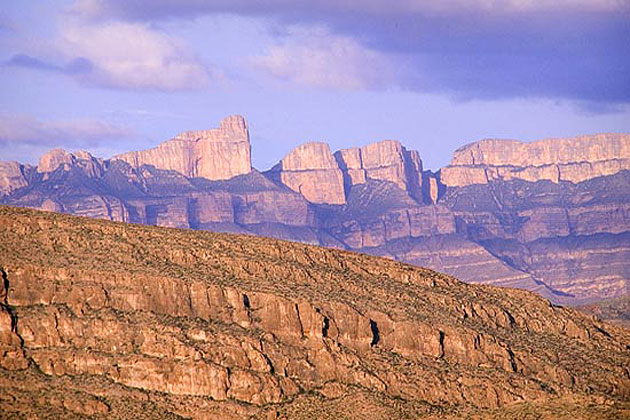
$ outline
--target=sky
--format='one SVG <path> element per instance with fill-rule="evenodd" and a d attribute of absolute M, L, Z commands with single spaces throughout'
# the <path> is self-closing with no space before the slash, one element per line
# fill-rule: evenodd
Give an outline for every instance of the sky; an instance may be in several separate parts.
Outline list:
<path fill-rule="evenodd" d="M 253 166 L 265 171 L 295 147 L 308 141 L 327 141 L 333 150 L 363 145 L 385 139 L 398 139 L 409 149 L 418 150 L 426 168 L 436 170 L 448 163 L 455 148 L 483 138 L 511 138 L 525 141 L 606 132 L 630 132 L 630 0 L 29 0 L 4 2 L 0 7 L 0 159 L 35 164 L 48 149 L 88 150 L 105 159 L 117 153 L 151 147 L 184 131 L 214 128 L 225 115 L 242 114 L 249 121 Z"/>

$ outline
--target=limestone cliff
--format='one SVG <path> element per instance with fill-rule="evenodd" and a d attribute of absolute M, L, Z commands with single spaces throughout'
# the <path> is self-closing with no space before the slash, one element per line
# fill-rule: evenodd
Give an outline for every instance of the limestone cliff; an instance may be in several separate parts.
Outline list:
<path fill-rule="evenodd" d="M 88 418 L 289 418 L 338 417 L 378 419 L 494 415 L 505 418 L 519 412 L 545 418 L 560 412 L 583 418 L 607 417 L 620 418 L 630 409 L 629 332 L 548 302 L 528 292 L 464 284 L 448 276 L 385 259 L 262 238 L 139 226 L 4 207 L 0 207 L 0 271 L 3 282 L 0 292 L 0 386 L 2 413 L 10 417 Z"/>
<path fill-rule="evenodd" d="M 335 157 L 344 173 L 345 183 L 349 186 L 365 183 L 367 179 L 372 179 L 392 182 L 403 190 L 408 191 L 411 196 L 422 201 L 422 163 L 417 151 L 408 151 L 398 141 L 386 140 L 358 148 L 344 149 L 335 153 Z"/>
<path fill-rule="evenodd" d="M 186 132 L 152 149 L 121 154 L 113 158 L 123 160 L 138 168 L 143 165 L 152 165 L 159 169 L 174 170 L 188 177 L 201 177 L 213 180 L 229 179 L 235 176 L 251 172 L 251 154 L 248 129 L 245 119 L 241 116 L 235 115 L 223 119 L 220 123 L 220 127 L 216 129 Z"/>
<path fill-rule="evenodd" d="M 496 179 L 521 179 L 532 182 L 547 180 L 555 182 L 566 181 L 577 183 L 601 176 L 611 175 L 623 170 L 630 170 L 630 134 L 600 134 L 597 135 L 558 139 L 549 139 L 528 143 L 511 140 L 488 139 L 473 143 L 456 150 L 449 166 L 441 169 L 441 182 L 448 186 L 464 186 L 474 184 L 484 184 Z"/>
<path fill-rule="evenodd" d="M 345 193 L 342 173 L 330 150 L 329 144 L 318 142 L 311 142 L 299 146 L 286 155 L 282 160 L 267 173 L 269 177 L 299 193 L 312 203 L 339 204 L 345 203 Z"/>

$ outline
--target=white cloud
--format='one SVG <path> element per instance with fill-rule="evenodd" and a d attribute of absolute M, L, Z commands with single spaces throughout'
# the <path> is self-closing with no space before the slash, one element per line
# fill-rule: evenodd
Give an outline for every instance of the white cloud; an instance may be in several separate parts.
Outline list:
<path fill-rule="evenodd" d="M 279 79 L 317 87 L 353 90 L 379 88 L 392 84 L 404 69 L 401 65 L 394 66 L 392 57 L 365 47 L 352 37 L 335 35 L 322 27 L 303 28 L 296 26 L 289 29 L 287 36 L 282 38 L 278 43 L 269 47 L 265 54 L 252 58 L 254 65 Z"/>
<path fill-rule="evenodd" d="M 100 23 L 92 22 L 72 21 L 62 27 L 60 36 L 56 43 L 57 48 L 68 57 L 73 58 L 80 57 L 89 61 L 92 66 L 91 71 L 75 75 L 84 84 L 123 89 L 145 89 L 168 90 L 193 89 L 205 86 L 209 79 L 208 69 L 181 44 L 159 31 L 149 28 L 147 24 L 135 23 L 111 22 Z"/>
<path fill-rule="evenodd" d="M 104 141 L 127 137 L 132 133 L 128 128 L 93 119 L 79 119 L 64 121 L 43 121 L 27 115 L 16 115 L 0 114 L 0 144 L 39 145 L 50 147 L 60 145 L 81 147 L 98 145 Z"/>

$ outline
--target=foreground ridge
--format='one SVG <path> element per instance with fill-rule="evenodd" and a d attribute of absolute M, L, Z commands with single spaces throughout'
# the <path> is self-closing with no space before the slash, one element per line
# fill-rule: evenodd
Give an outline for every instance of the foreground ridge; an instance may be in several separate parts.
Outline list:
<path fill-rule="evenodd" d="M 4 287 L 0 289 L 0 385 L 4 412 L 10 415 L 111 418 L 242 418 L 254 416 L 384 418 L 513 413 L 549 413 L 559 409 L 575 416 L 592 417 L 629 414 L 630 387 L 630 336 L 627 331 L 550 303 L 530 292 L 461 283 L 452 277 L 381 258 L 258 237 L 140 226 L 0 206 L 0 258 Z"/>

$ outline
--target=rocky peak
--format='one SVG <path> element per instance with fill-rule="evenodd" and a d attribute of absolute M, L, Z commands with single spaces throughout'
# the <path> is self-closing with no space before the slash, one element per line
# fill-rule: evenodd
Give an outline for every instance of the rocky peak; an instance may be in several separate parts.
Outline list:
<path fill-rule="evenodd" d="M 162 143 L 153 149 L 131 152 L 115 156 L 114 159 L 126 161 L 134 167 L 139 167 L 143 165 L 152 165 L 159 169 L 174 170 L 188 177 L 201 177 L 213 180 L 223 180 L 251 172 L 251 151 L 249 135 L 247 124 L 244 118 L 238 114 L 224 118 L 220 123 L 219 128 L 207 130 L 185 132 L 168 141 Z"/>
<path fill-rule="evenodd" d="M 73 164 L 75 159 L 73 155 L 67 151 L 62 149 L 53 149 L 42 156 L 39 161 L 37 168 L 37 172 L 41 173 L 52 172 L 56 170 L 59 166 L 64 165 L 64 170 L 67 164 L 67 171 L 72 164 Z"/>
<path fill-rule="evenodd" d="M 174 139 L 193 141 L 230 142 L 249 142 L 249 136 L 248 127 L 244 117 L 237 115 L 232 115 L 221 120 L 219 128 L 205 130 L 189 131 L 179 134 Z"/>
<path fill-rule="evenodd" d="M 284 157 L 279 164 L 283 170 L 299 170 L 338 169 L 338 166 L 332 154 L 328 144 L 321 142 L 308 142 L 297 147 Z"/>
<path fill-rule="evenodd" d="M 47 177 L 47 174 L 56 170 L 61 166 L 64 171 L 68 171 L 73 167 L 80 168 L 88 177 L 99 177 L 103 175 L 103 161 L 94 157 L 87 151 L 80 151 L 72 153 L 62 149 L 53 149 L 42 156 L 37 167 L 37 172 L 45 174 L 44 177 Z"/>
<path fill-rule="evenodd" d="M 384 140 L 359 148 L 344 149 L 335 153 L 335 157 L 344 173 L 346 185 L 350 186 L 365 183 L 367 179 L 374 179 L 392 182 L 415 198 L 420 199 L 422 195 L 422 163 L 417 151 L 408 151 L 400 142 L 393 140 Z"/>
<path fill-rule="evenodd" d="M 272 179 L 283 184 L 302 195 L 308 200 L 314 203 L 339 204 L 345 203 L 345 194 L 343 180 L 343 175 L 331 152 L 329 145 L 322 142 L 311 142 L 299 146 L 294 149 L 267 173 Z"/>
<path fill-rule="evenodd" d="M 600 176 L 611 175 L 625 169 L 630 169 L 630 134 L 599 134 L 569 138 L 547 139 L 529 143 L 512 140 L 487 139 L 467 145 L 456 150 L 449 166 L 441 170 L 441 181 L 448 186 L 461 186 L 486 183 L 495 179 L 511 179 L 516 178 L 534 182 L 540 180 L 550 180 L 554 182 L 567 181 L 576 183 Z"/>

